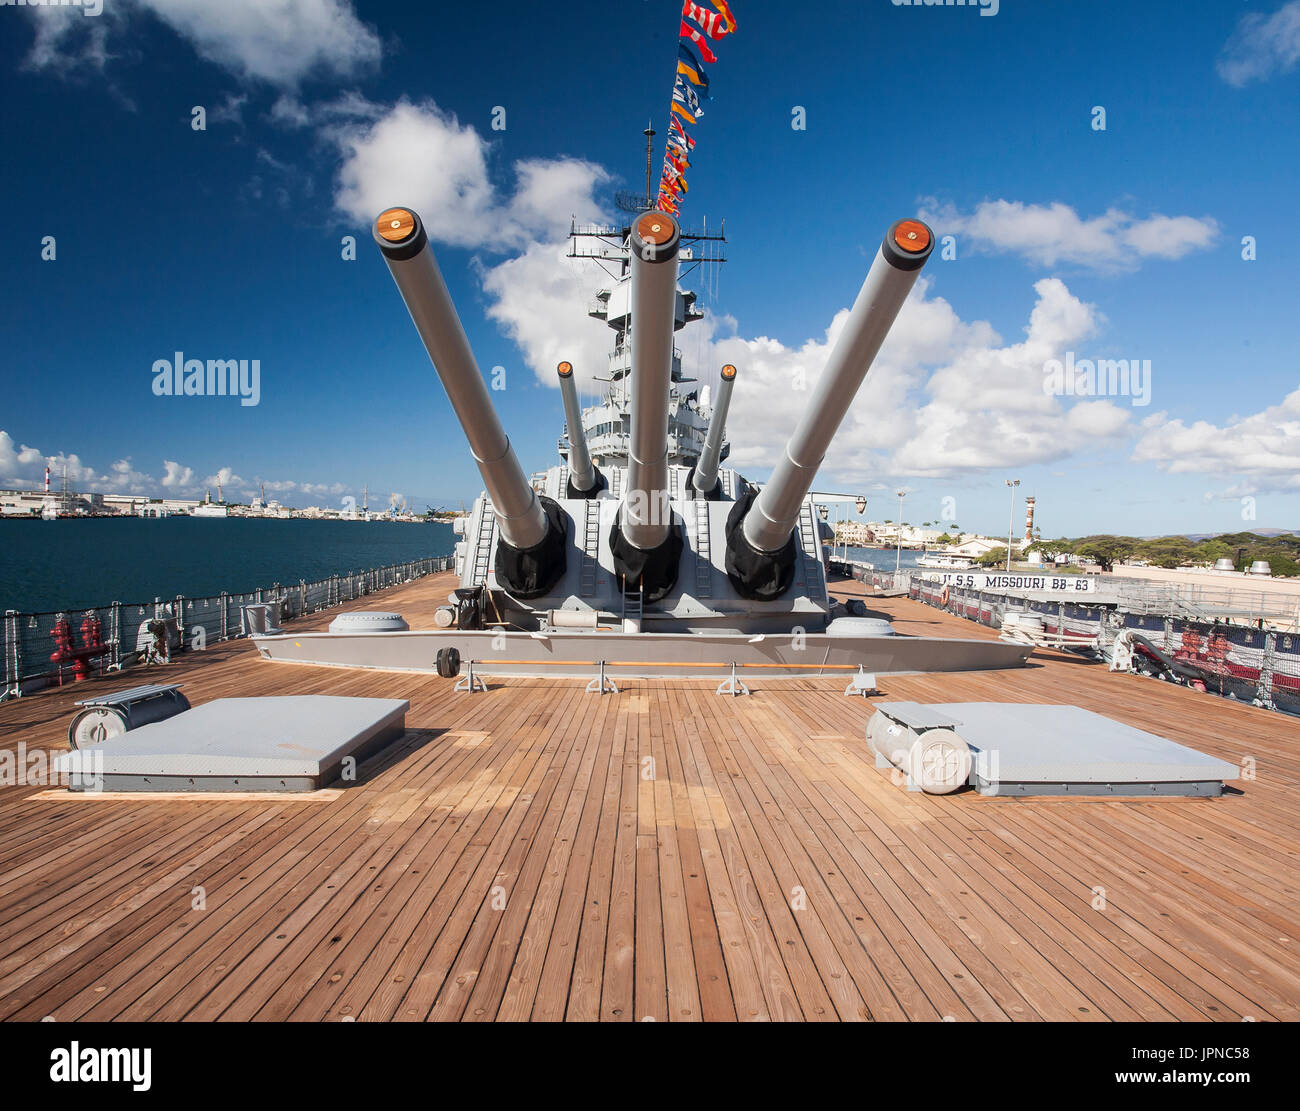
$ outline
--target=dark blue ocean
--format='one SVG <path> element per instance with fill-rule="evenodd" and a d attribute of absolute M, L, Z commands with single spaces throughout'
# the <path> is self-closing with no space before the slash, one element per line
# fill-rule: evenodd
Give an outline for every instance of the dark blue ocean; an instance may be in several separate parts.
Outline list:
<path fill-rule="evenodd" d="M 191 597 L 250 591 L 259 587 L 322 579 L 330 575 L 451 554 L 455 540 L 449 523 L 394 523 L 259 519 L 176 518 L 95 518 L 55 520 L 0 520 L 0 611 L 73 611 L 116 601 L 138 603 L 184 595 Z"/>

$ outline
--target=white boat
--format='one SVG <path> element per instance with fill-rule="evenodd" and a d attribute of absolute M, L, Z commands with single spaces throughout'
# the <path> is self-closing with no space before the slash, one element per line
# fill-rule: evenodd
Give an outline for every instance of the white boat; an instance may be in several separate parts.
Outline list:
<path fill-rule="evenodd" d="M 958 571 L 971 569 L 975 565 L 975 561 L 969 557 L 926 552 L 917 558 L 916 566 L 929 569 Z"/>

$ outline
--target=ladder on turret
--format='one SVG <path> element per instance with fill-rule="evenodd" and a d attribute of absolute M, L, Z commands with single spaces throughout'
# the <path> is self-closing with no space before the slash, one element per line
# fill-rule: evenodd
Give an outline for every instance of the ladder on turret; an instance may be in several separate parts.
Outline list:
<path fill-rule="evenodd" d="M 633 627 L 639 629 L 640 627 L 644 610 L 642 589 L 639 583 L 634 588 L 629 588 L 625 578 L 622 580 L 623 618 L 626 627 L 629 622 L 635 623 Z"/>
<path fill-rule="evenodd" d="M 805 502 L 799 518 L 800 539 L 804 557 L 803 565 L 804 587 L 810 594 L 820 582 L 821 546 L 814 508 L 810 502 Z"/>
<path fill-rule="evenodd" d="M 486 584 L 491 567 L 496 525 L 496 516 L 489 498 L 484 494 L 483 507 L 475 544 L 472 580 L 472 585 Z"/>
<path fill-rule="evenodd" d="M 709 518 L 709 501 L 698 497 L 693 501 L 695 516 L 696 598 L 711 598 L 713 571 L 711 560 Z"/>
<path fill-rule="evenodd" d="M 585 502 L 584 534 L 584 552 L 580 575 L 580 597 L 591 597 L 595 594 L 600 540 L 600 502 L 593 497 Z"/>

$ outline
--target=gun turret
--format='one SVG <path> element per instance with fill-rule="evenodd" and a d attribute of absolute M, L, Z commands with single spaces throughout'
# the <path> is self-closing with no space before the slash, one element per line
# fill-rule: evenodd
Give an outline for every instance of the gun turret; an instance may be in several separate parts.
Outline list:
<path fill-rule="evenodd" d="M 565 572 L 566 525 L 563 510 L 551 499 L 539 497 L 528 481 L 500 423 L 418 215 L 406 208 L 391 208 L 377 217 L 374 236 L 462 427 L 496 515 L 500 534 L 494 564 L 498 585 L 524 599 L 546 594 Z"/>
<path fill-rule="evenodd" d="M 593 463 L 588 448 L 571 363 L 563 361 L 558 364 L 557 370 L 568 432 L 569 446 L 568 464 L 569 468 L 568 497 L 575 499 L 593 499 L 607 483 Z"/>
<path fill-rule="evenodd" d="M 695 496 L 715 501 L 720 495 L 718 471 L 724 441 L 726 420 L 737 371 L 735 365 L 727 364 L 721 370 L 720 383 L 717 397 L 713 404 L 710 422 L 704 446 L 692 472 L 690 485 Z"/>
<path fill-rule="evenodd" d="M 631 365 L 632 413 L 625 500 L 611 533 L 611 550 L 616 570 L 629 588 L 638 585 L 648 601 L 658 600 L 675 586 L 682 549 L 682 536 L 673 528 L 668 487 L 667 438 L 673 355 L 673 336 L 677 301 L 676 282 L 680 228 L 673 217 L 657 210 L 641 214 L 630 231 Z"/>
<path fill-rule="evenodd" d="M 795 566 L 794 527 L 825 453 L 934 245 L 930 228 L 918 220 L 902 220 L 891 226 L 860 290 L 845 328 L 830 356 L 809 403 L 769 481 L 756 496 L 751 491 L 737 501 L 727 521 L 726 571 L 739 593 L 751 599 L 772 600 L 784 594 L 793 581 Z"/>

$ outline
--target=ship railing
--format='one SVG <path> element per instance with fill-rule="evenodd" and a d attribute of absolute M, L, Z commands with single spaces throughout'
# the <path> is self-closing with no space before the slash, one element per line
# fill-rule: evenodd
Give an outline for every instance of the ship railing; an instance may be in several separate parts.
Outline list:
<path fill-rule="evenodd" d="M 216 645 L 246 636 L 242 609 L 249 604 L 271 604 L 274 619 L 283 622 L 352 602 L 369 594 L 454 568 L 454 556 L 448 555 L 341 573 L 310 582 L 305 580 L 201 597 L 178 596 L 131 603 L 116 602 L 78 610 L 37 612 L 6 611 L 3 616 L 4 684 L 0 691 L 0 700 L 19 697 L 45 687 L 73 683 L 79 672 L 88 678 L 135 666 L 159 664 L 206 651 Z M 66 636 L 60 621 L 67 621 Z"/>
<path fill-rule="evenodd" d="M 612 369 L 630 367 L 631 355 L 631 348 L 629 344 L 614 346 L 609 353 L 608 360 Z M 672 356 L 679 364 L 682 358 L 682 351 L 674 345 Z"/>

